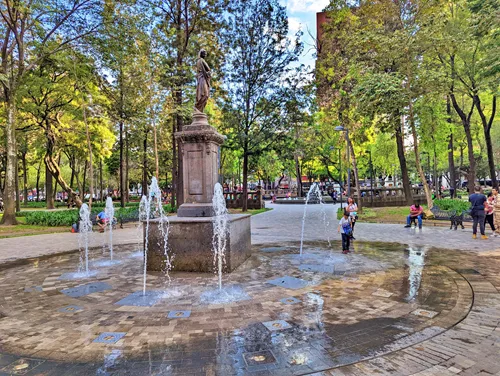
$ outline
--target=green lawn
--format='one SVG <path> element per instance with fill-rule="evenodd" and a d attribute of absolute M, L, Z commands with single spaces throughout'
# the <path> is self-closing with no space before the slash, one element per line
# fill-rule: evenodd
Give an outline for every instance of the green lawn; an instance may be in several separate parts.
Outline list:
<path fill-rule="evenodd" d="M 66 232 L 70 231 L 70 227 L 57 227 L 43 226 L 29 225 L 25 224 L 25 217 L 17 217 L 18 225 L 16 226 L 0 226 L 0 238 L 4 238 L 13 237 L 34 235 L 50 233 Z M 3 214 L 0 214 L 0 221 L 3 216 Z"/>

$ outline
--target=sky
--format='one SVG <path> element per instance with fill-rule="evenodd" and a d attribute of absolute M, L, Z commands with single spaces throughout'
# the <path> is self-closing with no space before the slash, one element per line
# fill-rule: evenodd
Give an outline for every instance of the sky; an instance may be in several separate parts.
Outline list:
<path fill-rule="evenodd" d="M 314 55 L 315 51 L 316 25 L 316 13 L 321 11 L 329 4 L 330 0 L 281 0 L 281 3 L 287 7 L 287 12 L 289 20 L 289 26 L 290 34 L 294 35 L 300 28 L 303 33 L 302 39 L 304 43 L 304 51 L 299 62 L 314 69 L 315 56 Z"/>

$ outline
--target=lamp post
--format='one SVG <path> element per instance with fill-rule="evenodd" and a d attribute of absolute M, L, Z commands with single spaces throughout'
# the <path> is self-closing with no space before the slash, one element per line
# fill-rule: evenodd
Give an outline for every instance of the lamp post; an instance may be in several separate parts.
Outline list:
<path fill-rule="evenodd" d="M 344 126 L 338 126 L 334 128 L 336 131 L 345 132 L 346 145 L 347 161 L 347 196 L 350 197 L 351 193 L 350 171 L 350 156 L 349 145 L 350 143 L 348 129 L 343 127 Z"/>
<path fill-rule="evenodd" d="M 367 153 L 369 153 L 369 157 L 370 175 L 370 184 L 371 197 L 370 199 L 371 205 L 373 208 L 373 193 L 374 195 L 373 188 L 373 170 L 372 159 L 372 155 L 371 150 L 367 150 Z"/>
<path fill-rule="evenodd" d="M 338 178 L 340 189 L 340 206 L 341 210 L 343 208 L 342 203 L 342 176 L 341 157 L 341 152 L 340 148 L 338 149 L 339 155 L 339 169 L 338 167 L 339 175 L 339 180 Z M 331 152 L 332 151 L 336 148 L 332 146 L 330 148 Z"/>

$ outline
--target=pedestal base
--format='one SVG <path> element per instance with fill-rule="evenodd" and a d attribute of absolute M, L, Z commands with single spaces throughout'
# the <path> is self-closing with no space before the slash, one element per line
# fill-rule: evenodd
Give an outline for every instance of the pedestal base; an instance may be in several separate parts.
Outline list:
<path fill-rule="evenodd" d="M 172 258 L 173 271 L 206 272 L 214 273 L 214 265 L 212 248 L 213 228 L 213 217 L 169 217 L 170 225 L 168 243 L 169 253 Z M 250 215 L 228 215 L 228 224 L 227 244 L 226 248 L 224 272 L 231 272 L 245 261 L 251 255 L 251 226 Z M 148 238 L 148 248 L 147 271 L 163 271 L 165 263 L 165 258 L 163 254 L 163 240 L 159 238 L 158 223 L 155 219 L 150 224 Z"/>
<path fill-rule="evenodd" d="M 179 208 L 177 213 L 178 217 L 211 217 L 215 214 L 212 203 L 183 203 Z"/>

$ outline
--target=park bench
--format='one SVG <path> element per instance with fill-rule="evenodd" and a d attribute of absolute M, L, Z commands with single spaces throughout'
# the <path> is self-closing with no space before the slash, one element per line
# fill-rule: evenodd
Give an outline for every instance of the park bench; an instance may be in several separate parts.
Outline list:
<path fill-rule="evenodd" d="M 451 224 L 450 225 L 450 230 L 452 229 L 457 230 L 458 226 L 461 226 L 464 230 L 463 222 L 472 222 L 472 218 L 470 215 L 470 210 L 463 211 L 459 214 L 456 210 L 443 210 L 436 206 L 434 206 L 431 210 L 434 216 L 434 220 L 449 220 Z"/>

